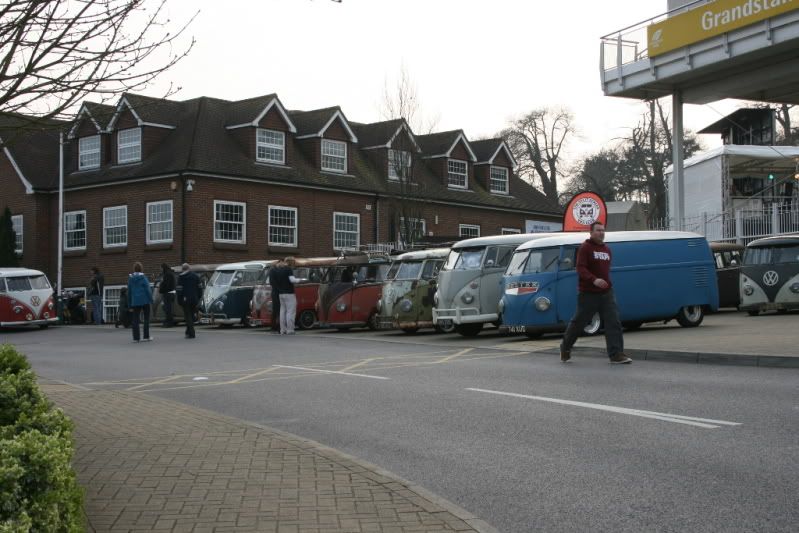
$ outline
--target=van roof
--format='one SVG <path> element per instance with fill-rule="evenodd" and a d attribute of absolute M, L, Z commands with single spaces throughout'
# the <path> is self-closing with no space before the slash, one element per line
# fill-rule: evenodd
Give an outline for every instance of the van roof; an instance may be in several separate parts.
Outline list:
<path fill-rule="evenodd" d="M 666 240 L 695 239 L 697 238 L 705 240 L 703 236 L 695 233 L 674 231 L 620 231 L 616 232 L 607 232 L 605 238 L 605 243 L 641 241 Z M 529 241 L 521 246 L 516 250 L 523 250 L 533 248 L 548 247 L 581 243 L 590 237 L 588 232 L 577 232 L 573 233 L 562 233 L 555 236 Z"/>
<path fill-rule="evenodd" d="M 234 263 L 224 264 L 218 266 L 215 270 L 237 270 L 252 269 L 263 268 L 277 262 L 276 260 L 267 261 L 263 260 L 257 261 L 250 261 Z"/>
<path fill-rule="evenodd" d="M 434 259 L 441 258 L 446 258 L 451 248 L 446 248 L 438 248 L 414 251 L 408 252 L 401 254 L 395 258 L 395 261 L 414 260 Z"/>
<path fill-rule="evenodd" d="M 43 275 L 43 272 L 36 270 L 26 268 L 4 267 L 0 269 L 0 276 L 4 277 L 23 276 L 34 276 Z"/>
<path fill-rule="evenodd" d="M 466 239 L 453 244 L 452 249 L 493 245 L 519 245 L 534 239 L 539 239 L 562 234 L 560 233 L 527 233 L 521 234 L 496 235 Z"/>
<path fill-rule="evenodd" d="M 794 234 L 789 234 L 774 236 L 772 236 L 754 240 L 747 244 L 747 248 L 765 246 L 769 246 L 799 243 L 799 233 Z"/>

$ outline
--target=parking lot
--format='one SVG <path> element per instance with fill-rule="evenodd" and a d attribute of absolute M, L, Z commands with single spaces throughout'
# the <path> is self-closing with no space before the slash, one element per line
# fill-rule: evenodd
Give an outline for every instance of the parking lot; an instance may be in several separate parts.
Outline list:
<path fill-rule="evenodd" d="M 154 328 L 154 343 L 131 344 L 129 331 L 110 327 L 79 326 L 1 333 L 0 341 L 18 344 L 43 378 L 68 382 L 86 389 L 143 394 L 172 400 L 312 439 L 385 468 L 459 505 L 503 531 L 647 530 L 678 531 L 792 531 L 799 517 L 790 497 L 799 488 L 796 452 L 797 369 L 715 364 L 636 359 L 630 366 L 609 366 L 602 352 L 603 338 L 581 338 L 574 364 L 560 365 L 555 351 L 560 338 L 555 334 L 536 341 L 487 330 L 475 338 L 427 333 L 412 335 L 388 331 L 306 331 L 294 336 L 275 336 L 262 329 L 199 328 L 197 340 L 184 340 L 182 330 Z M 738 312 L 710 315 L 701 327 L 689 330 L 672 324 L 649 325 L 624 337 L 629 349 L 661 353 L 713 353 L 791 358 L 797 352 L 796 314 L 749 317 Z"/>

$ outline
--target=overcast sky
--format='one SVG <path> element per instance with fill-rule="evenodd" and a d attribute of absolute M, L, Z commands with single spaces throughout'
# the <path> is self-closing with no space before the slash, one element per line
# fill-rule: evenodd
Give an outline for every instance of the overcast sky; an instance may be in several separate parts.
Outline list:
<path fill-rule="evenodd" d="M 514 117 L 538 107 L 563 105 L 573 110 L 581 137 L 573 142 L 569 159 L 607 146 L 635 124 L 645 105 L 637 101 L 603 96 L 599 75 L 599 37 L 666 11 L 666 0 L 344 0 L 340 4 L 327 0 L 171 0 L 168 13 L 173 20 L 186 20 L 195 10 L 201 11 L 189 30 L 198 42 L 189 57 L 165 75 L 161 83 L 171 81 L 182 87 L 176 100 L 205 96 L 234 100 L 275 92 L 287 108 L 304 110 L 340 105 L 349 120 L 361 122 L 381 121 L 380 106 L 386 82 L 393 86 L 403 64 L 415 83 L 423 110 L 438 119 L 437 131 L 462 128 L 471 139 L 494 135 Z M 685 128 L 699 130 L 737 107 L 737 102 L 726 101 L 704 106 L 685 106 Z M 706 148 L 721 144 L 716 136 L 700 136 Z M 159 84 L 145 92 L 157 97 L 165 86 Z"/>

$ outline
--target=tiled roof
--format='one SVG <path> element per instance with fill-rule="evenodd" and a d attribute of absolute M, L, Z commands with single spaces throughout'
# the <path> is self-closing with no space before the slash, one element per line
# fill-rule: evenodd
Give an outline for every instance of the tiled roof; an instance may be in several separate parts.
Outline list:
<path fill-rule="evenodd" d="M 65 122 L 54 120 L 46 120 L 37 125 L 30 125 L 30 118 L 9 114 L 1 114 L 0 119 L 0 137 L 3 141 L 3 147 L 8 149 L 14 161 L 26 180 L 36 189 L 44 190 L 56 188 L 58 184 L 59 137 L 60 128 L 65 128 L 69 125 Z"/>
<path fill-rule="evenodd" d="M 116 111 L 116 107 L 109 105 L 91 102 L 88 101 L 83 104 L 91 116 L 100 128 L 101 129 L 105 129 Z"/>
<path fill-rule="evenodd" d="M 125 95 L 127 99 L 144 121 L 175 126 L 162 139 L 156 150 L 137 164 L 106 166 L 90 171 L 72 172 L 66 176 L 66 187 L 76 187 L 181 173 L 201 173 L 223 177 L 237 177 L 277 184 L 376 194 L 383 196 L 401 195 L 398 185 L 387 180 L 386 170 L 375 166 L 367 152 L 357 148 L 373 145 L 384 145 L 403 123 L 400 119 L 370 124 L 351 124 L 360 142 L 351 151 L 352 163 L 346 175 L 320 171 L 296 147 L 290 166 L 259 164 L 243 150 L 236 138 L 226 127 L 235 120 L 252 121 L 272 99 L 272 95 L 236 102 L 207 97 L 156 105 L 157 99 Z M 492 194 L 474 179 L 467 190 L 448 189 L 426 164 L 430 161 L 419 160 L 415 177 L 420 197 L 426 201 L 469 206 L 497 208 L 556 215 L 561 212 L 560 207 L 534 188 L 510 173 L 510 195 Z M 19 153 L 18 162 L 31 169 L 24 174 L 36 187 L 54 189 L 57 185 L 57 171 L 39 172 L 39 167 L 57 169 L 58 143 L 56 134 L 47 142 L 26 143 L 31 148 Z M 340 108 L 332 107 L 308 112 L 292 111 L 288 114 L 298 129 L 297 135 L 318 133 Z M 449 150 L 462 130 L 415 136 L 425 155 L 440 155 Z M 501 138 L 469 143 L 480 156 L 495 151 Z"/>
<path fill-rule="evenodd" d="M 494 139 L 489 139 L 469 142 L 477 158 L 477 162 L 484 162 L 489 160 L 493 156 L 497 149 L 503 142 L 503 138 L 498 138 Z"/>

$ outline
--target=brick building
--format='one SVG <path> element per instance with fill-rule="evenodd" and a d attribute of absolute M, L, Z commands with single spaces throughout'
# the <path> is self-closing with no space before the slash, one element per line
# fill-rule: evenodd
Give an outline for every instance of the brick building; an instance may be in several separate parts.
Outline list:
<path fill-rule="evenodd" d="M 416 136 L 402 119 L 363 125 L 349 121 L 339 107 L 307 111 L 287 111 L 276 94 L 234 102 L 205 97 L 180 102 L 125 93 L 115 107 L 85 102 L 72 123 L 64 125 L 64 245 L 63 286 L 79 288 L 87 284 L 90 266 L 97 265 L 106 276 L 106 304 L 111 306 L 134 261 L 141 261 L 150 274 L 162 263 L 216 263 L 295 256 L 329 256 L 344 248 L 407 240 L 409 236 L 441 239 L 524 231 L 527 223 L 560 222 L 560 208 L 514 174 L 514 158 L 501 138 L 471 142 L 461 130 Z M 57 267 L 59 141 L 56 130 L 27 132 L 5 142 L 0 159 L 1 209 L 8 205 L 13 213 L 23 265 L 45 271 L 54 281 Z M 0 132 L 4 142 L 12 133 L 15 117 L 4 117 Z"/>

